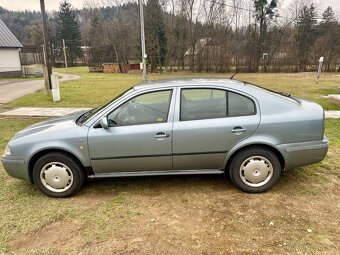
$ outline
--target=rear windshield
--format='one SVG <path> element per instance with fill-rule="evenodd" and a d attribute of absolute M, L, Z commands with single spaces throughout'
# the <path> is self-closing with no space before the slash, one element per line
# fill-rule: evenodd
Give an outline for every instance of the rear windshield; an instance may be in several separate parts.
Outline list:
<path fill-rule="evenodd" d="M 272 93 L 276 95 L 278 95 L 291 100 L 295 102 L 296 102 L 301 105 L 301 101 L 295 97 L 294 98 L 291 94 L 284 92 L 280 92 L 276 91 L 266 88 L 265 88 L 261 86 L 250 83 L 245 82 L 244 84 L 247 85 L 253 86 L 261 90 L 262 90 Z"/>

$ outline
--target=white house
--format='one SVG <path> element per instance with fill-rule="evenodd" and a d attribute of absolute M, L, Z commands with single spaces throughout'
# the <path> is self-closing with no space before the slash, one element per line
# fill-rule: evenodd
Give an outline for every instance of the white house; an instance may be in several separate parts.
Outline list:
<path fill-rule="evenodd" d="M 0 18 L 0 77 L 15 77 L 22 76 L 20 56 L 20 51 L 23 46 L 8 28 Z"/>

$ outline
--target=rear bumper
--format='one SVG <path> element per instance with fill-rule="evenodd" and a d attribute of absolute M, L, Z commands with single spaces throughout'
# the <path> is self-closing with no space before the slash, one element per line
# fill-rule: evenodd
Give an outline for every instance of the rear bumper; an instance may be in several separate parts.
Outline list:
<path fill-rule="evenodd" d="M 3 156 L 1 160 L 6 172 L 11 176 L 15 178 L 26 180 L 30 181 L 27 164 L 26 160 L 20 157 L 8 156 Z"/>
<path fill-rule="evenodd" d="M 278 147 L 284 157 L 285 161 L 285 170 L 288 170 L 294 168 L 308 165 L 316 163 L 322 161 L 325 157 L 327 153 L 329 145 L 329 139 L 324 135 L 324 139 L 320 141 L 315 141 L 299 143 L 278 145 Z"/>

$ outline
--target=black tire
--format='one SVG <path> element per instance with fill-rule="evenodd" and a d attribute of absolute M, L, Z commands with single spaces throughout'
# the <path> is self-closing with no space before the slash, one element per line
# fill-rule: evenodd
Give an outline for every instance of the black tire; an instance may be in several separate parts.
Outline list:
<path fill-rule="evenodd" d="M 48 196 L 52 197 L 59 198 L 69 197 L 75 195 L 80 189 L 84 183 L 85 179 L 84 172 L 81 166 L 71 157 L 64 153 L 58 152 L 52 152 L 42 156 L 42 157 L 38 159 L 33 169 L 33 178 L 34 182 L 41 192 Z M 68 175 L 71 180 L 67 180 L 67 183 L 64 188 L 55 188 L 47 184 L 45 176 L 46 170 L 52 169 L 45 167 L 54 162 L 58 162 L 52 166 L 60 167 L 56 169 L 62 169 L 62 175 Z M 60 177 L 58 174 L 56 177 L 58 181 Z M 42 182 L 45 181 L 45 184 Z M 66 176 L 62 176 L 63 178 Z M 64 181 L 62 179 L 59 180 Z"/>
<path fill-rule="evenodd" d="M 250 193 L 259 193 L 264 192 L 268 190 L 273 187 L 275 183 L 279 180 L 282 170 L 281 165 L 277 157 L 271 150 L 259 147 L 253 147 L 251 148 L 245 149 L 239 152 L 233 157 L 229 168 L 229 172 L 230 178 L 234 185 L 243 191 Z M 259 178 L 258 183 L 249 181 L 252 178 Z M 249 164 L 248 171 L 244 170 Z M 253 163 L 251 165 L 248 163 Z"/>

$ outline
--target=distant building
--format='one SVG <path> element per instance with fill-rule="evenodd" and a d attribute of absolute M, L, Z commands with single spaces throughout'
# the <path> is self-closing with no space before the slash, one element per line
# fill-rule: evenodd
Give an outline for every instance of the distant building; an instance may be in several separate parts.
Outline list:
<path fill-rule="evenodd" d="M 4 23 L 0 18 L 0 77 L 17 77 L 22 76 L 21 62 L 20 57 L 20 51 L 23 46 L 18 40 Z"/>

